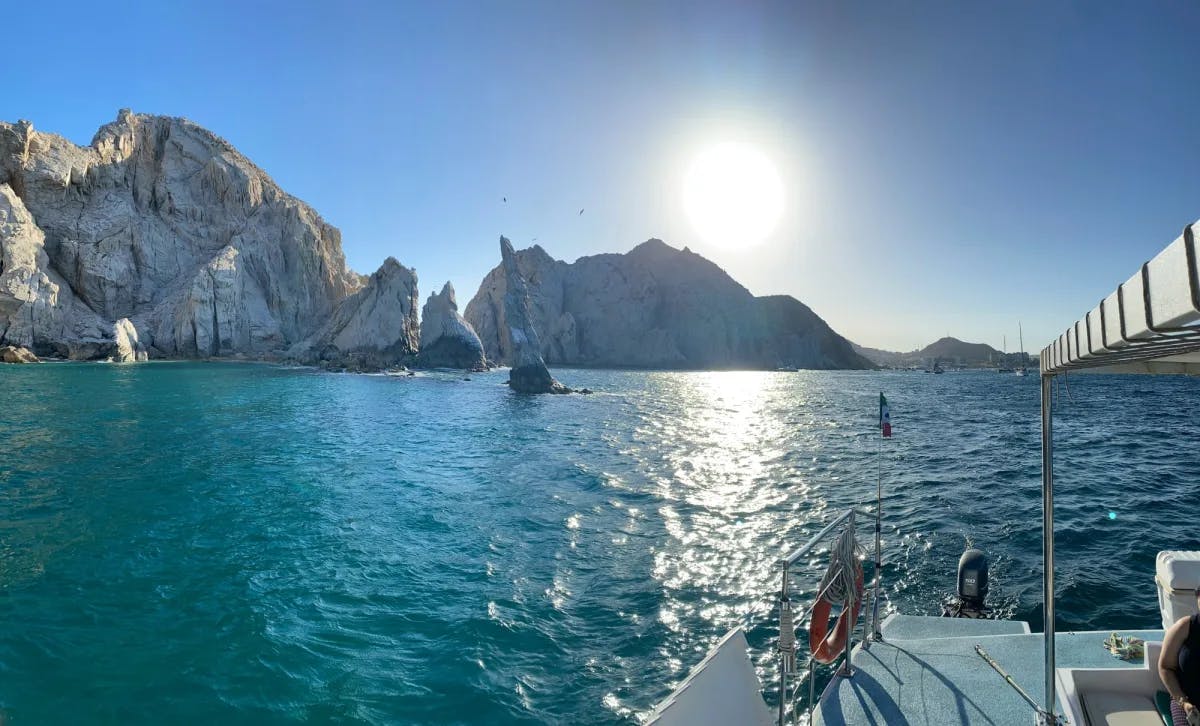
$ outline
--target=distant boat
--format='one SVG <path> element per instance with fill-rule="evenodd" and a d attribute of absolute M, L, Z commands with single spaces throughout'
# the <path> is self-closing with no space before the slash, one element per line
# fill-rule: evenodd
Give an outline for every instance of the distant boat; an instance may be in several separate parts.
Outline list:
<path fill-rule="evenodd" d="M 1027 376 L 1027 370 L 1025 364 L 1025 354 L 1023 346 L 1023 332 L 1021 328 L 1021 324 L 1019 322 L 1020 358 L 1020 364 L 1015 371 L 1016 376 Z"/>
<path fill-rule="evenodd" d="M 943 368 L 940 365 L 940 363 L 935 361 L 932 371 L 935 374 L 943 374 L 944 372 Z"/>
<path fill-rule="evenodd" d="M 1007 349 L 1006 336 L 1003 336 L 1003 346 L 1002 357 L 1000 367 L 996 370 L 1000 373 L 1010 373 L 1014 371 L 1007 364 Z"/>
<path fill-rule="evenodd" d="M 800 370 L 794 366 L 782 366 L 775 369 L 778 372 L 797 372 Z"/>

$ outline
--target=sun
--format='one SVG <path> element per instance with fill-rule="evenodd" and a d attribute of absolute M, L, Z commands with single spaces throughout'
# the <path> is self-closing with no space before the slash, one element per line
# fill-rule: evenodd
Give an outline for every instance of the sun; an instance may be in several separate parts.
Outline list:
<path fill-rule="evenodd" d="M 767 156 L 751 144 L 729 142 L 709 147 L 694 158 L 683 180 L 683 202 L 686 213 L 698 234 L 708 243 L 727 248 L 744 248 L 760 243 L 776 228 L 783 209 L 783 186 L 775 167 Z"/>

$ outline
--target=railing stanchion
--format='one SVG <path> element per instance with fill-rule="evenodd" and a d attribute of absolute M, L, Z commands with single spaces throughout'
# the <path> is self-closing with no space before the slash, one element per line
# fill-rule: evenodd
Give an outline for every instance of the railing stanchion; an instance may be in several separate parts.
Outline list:
<path fill-rule="evenodd" d="M 850 663 L 853 638 L 857 617 L 853 621 L 848 621 L 848 630 L 846 640 L 843 664 L 837 673 L 838 676 L 850 678 L 853 674 L 853 670 Z M 853 613 L 855 608 L 855 593 L 853 583 L 847 585 L 847 600 L 844 606 L 849 608 L 849 612 Z M 852 531 L 855 526 L 855 514 L 853 510 L 850 510 L 848 526 Z"/>
<path fill-rule="evenodd" d="M 881 465 L 879 462 L 877 476 L 877 495 L 875 515 L 875 564 L 870 635 L 866 636 L 865 641 L 873 640 L 878 641 L 883 639 L 879 627 L 879 592 L 881 580 Z M 881 459 L 882 451 L 882 436 L 879 440 L 879 455 L 877 459 Z"/>
<path fill-rule="evenodd" d="M 815 658 L 810 656 L 809 661 L 809 691 L 808 714 L 808 724 L 811 726 L 812 722 L 812 717 L 815 704 L 815 677 L 814 668 Z"/>
<path fill-rule="evenodd" d="M 778 726 L 786 726 L 786 697 L 787 675 L 787 654 L 780 649 L 779 654 L 779 695 Z M 783 560 L 781 570 L 781 586 L 779 604 L 780 617 L 782 622 L 783 611 L 789 596 L 789 563 Z"/>

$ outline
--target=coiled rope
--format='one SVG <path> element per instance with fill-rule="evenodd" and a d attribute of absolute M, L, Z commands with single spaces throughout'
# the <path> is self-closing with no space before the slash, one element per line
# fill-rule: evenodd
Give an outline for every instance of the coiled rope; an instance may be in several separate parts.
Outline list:
<path fill-rule="evenodd" d="M 831 551 L 831 560 L 818 589 L 821 597 L 831 604 L 840 604 L 848 601 L 848 591 L 856 585 L 856 570 L 862 551 L 856 540 L 853 528 L 847 527 L 839 536 Z"/>

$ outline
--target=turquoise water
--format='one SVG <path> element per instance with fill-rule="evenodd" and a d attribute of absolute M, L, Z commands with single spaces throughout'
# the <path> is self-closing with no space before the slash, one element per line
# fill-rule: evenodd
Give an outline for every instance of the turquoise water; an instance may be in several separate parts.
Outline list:
<path fill-rule="evenodd" d="M 333 374 L 260 365 L 156 363 L 143 365 L 57 364 L 0 367 L 0 714 L 11 723 L 486 723 L 633 722 L 680 680 L 714 640 L 748 611 L 765 613 L 749 637 L 767 669 L 774 559 L 842 508 L 874 498 L 877 396 L 888 393 L 896 434 L 884 449 L 886 591 L 892 610 L 933 614 L 953 587 L 955 564 L 968 536 L 993 557 L 993 606 L 1041 627 L 1038 387 L 1035 379 L 987 373 L 660 373 L 560 370 L 561 381 L 597 390 L 593 396 L 521 397 L 501 386 L 505 373 L 400 378 Z M 1153 555 L 1162 548 L 1200 548 L 1192 511 L 1199 493 L 1193 379 L 1077 377 L 1061 393 L 1058 427 L 1059 627 L 1156 626 Z M 798 574 L 796 587 L 810 592 L 825 562 L 817 557 Z"/>

